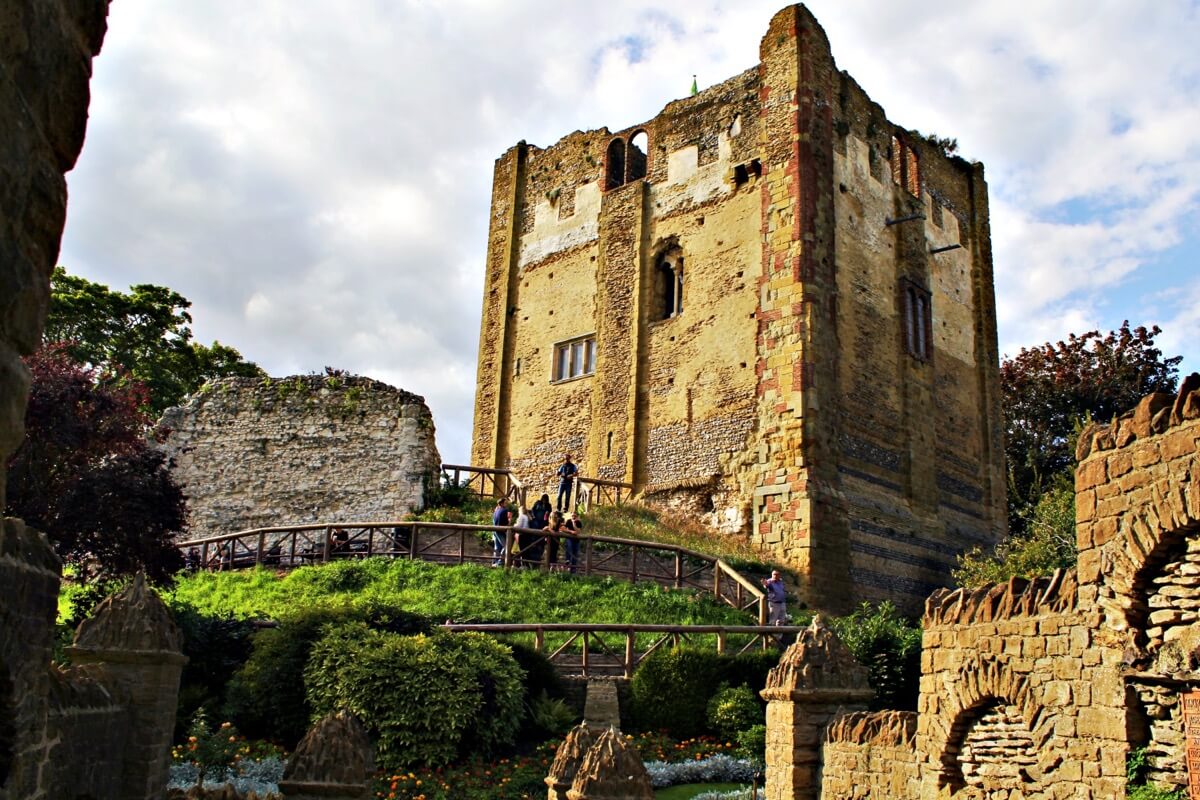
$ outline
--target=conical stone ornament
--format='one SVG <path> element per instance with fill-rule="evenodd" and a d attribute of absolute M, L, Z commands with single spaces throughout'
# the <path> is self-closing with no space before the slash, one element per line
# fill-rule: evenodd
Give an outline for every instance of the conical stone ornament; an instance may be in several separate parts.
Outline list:
<path fill-rule="evenodd" d="M 619 732 L 611 727 L 602 733 L 584 757 L 575 776 L 571 789 L 566 793 L 567 800 L 653 800 L 654 795 L 649 776 L 637 751 L 627 746 Z"/>
<path fill-rule="evenodd" d="M 289 800 L 308 800 L 318 798 L 345 800 L 356 800 L 367 797 L 369 780 L 374 770 L 373 748 L 364 728 L 355 715 L 345 711 L 337 711 L 324 717 L 308 732 L 286 764 L 279 786 L 281 793 Z"/>
<path fill-rule="evenodd" d="M 574 727 L 567 735 L 556 751 L 556 755 L 548 774 L 544 780 L 548 788 L 548 800 L 565 800 L 580 766 L 584 758 L 597 739 L 599 730 L 588 725 L 585 721 Z"/>

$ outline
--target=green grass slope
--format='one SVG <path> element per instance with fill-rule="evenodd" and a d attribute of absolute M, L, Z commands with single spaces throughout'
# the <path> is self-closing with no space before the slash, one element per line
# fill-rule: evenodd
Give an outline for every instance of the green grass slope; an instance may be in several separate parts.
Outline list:
<path fill-rule="evenodd" d="M 279 618 L 291 611 L 318 606 L 377 604 L 401 608 L 439 620 L 459 622 L 559 622 L 752 625 L 749 615 L 729 607 L 707 595 L 606 578 L 590 578 L 529 570 L 506 570 L 475 566 L 445 566 L 399 559 L 373 558 L 337 562 L 280 573 L 264 569 L 219 573 L 203 573 L 182 577 L 172 592 L 175 599 L 195 606 L 200 612 Z"/>

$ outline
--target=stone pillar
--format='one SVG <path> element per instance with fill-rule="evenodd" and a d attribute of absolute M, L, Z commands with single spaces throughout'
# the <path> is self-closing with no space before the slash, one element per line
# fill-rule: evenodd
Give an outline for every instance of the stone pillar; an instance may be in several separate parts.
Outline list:
<path fill-rule="evenodd" d="M 766 800 L 817 800 L 820 795 L 821 748 L 824 729 L 833 718 L 841 713 L 865 710 L 867 703 L 874 694 L 868 683 L 868 673 L 818 615 L 771 671 L 761 695 L 767 701 L 766 768 Z"/>
<path fill-rule="evenodd" d="M 585 756 L 597 739 L 598 729 L 590 727 L 585 720 L 569 732 L 558 748 L 548 775 L 544 780 L 548 788 L 547 800 L 566 800 L 568 791 L 571 787 L 576 774 Z"/>
<path fill-rule="evenodd" d="M 368 797 L 370 777 L 374 771 L 373 748 L 365 730 L 358 718 L 346 711 L 339 711 L 327 715 L 308 732 L 288 761 L 279 785 L 280 793 L 288 800 L 360 800 Z"/>
<path fill-rule="evenodd" d="M 122 768 L 119 795 L 124 800 L 159 800 L 165 793 L 170 761 L 170 747 L 173 736 L 181 671 L 186 659 L 181 652 L 181 635 L 168 610 L 139 573 L 128 588 L 102 602 L 91 617 L 79 625 L 72 646 L 66 649 L 73 663 L 79 665 L 97 664 L 106 678 L 129 697 L 130 731 Z"/>
<path fill-rule="evenodd" d="M 639 754 L 631 748 L 627 747 L 619 731 L 611 727 L 599 736 L 582 760 L 571 786 L 566 795 L 567 800 L 653 800 L 654 795 L 649 776 Z"/>

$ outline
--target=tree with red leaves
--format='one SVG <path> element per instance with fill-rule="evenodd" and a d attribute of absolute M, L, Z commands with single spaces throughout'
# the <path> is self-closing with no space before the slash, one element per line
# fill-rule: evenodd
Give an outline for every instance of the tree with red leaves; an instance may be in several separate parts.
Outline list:
<path fill-rule="evenodd" d="M 59 555 L 83 578 L 113 578 L 144 570 L 152 581 L 167 584 L 183 564 L 179 553 L 172 543 L 173 535 L 186 528 L 186 500 L 168 472 L 163 455 L 150 447 L 145 437 L 151 420 L 141 409 L 146 407 L 146 387 L 135 381 L 101 381 L 95 371 L 76 363 L 62 346 L 47 346 L 25 360 L 33 378 L 27 411 L 25 439 L 8 464 L 6 512 L 47 533 Z"/>
<path fill-rule="evenodd" d="M 1005 426 L 1010 528 L 1020 532 L 1044 491 L 1068 478 L 1074 463 L 1074 444 L 1079 430 L 1088 419 L 1106 421 L 1134 406 L 1142 397 L 1151 392 L 1176 392 L 1178 365 L 1183 357 L 1166 358 L 1154 344 L 1154 337 L 1162 331 L 1156 326 L 1131 328 L 1126 320 L 1119 330 L 1103 335 L 1098 331 L 1069 336 L 1068 340 L 1021 350 L 1016 357 L 1001 363 L 1001 388 Z"/>

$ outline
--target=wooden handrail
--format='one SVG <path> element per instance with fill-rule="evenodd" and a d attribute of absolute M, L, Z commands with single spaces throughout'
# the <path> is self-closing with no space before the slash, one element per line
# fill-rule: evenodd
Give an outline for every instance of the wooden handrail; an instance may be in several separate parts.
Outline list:
<path fill-rule="evenodd" d="M 534 633 L 534 650 L 544 654 L 561 671 L 580 675 L 585 678 L 598 674 L 612 676 L 615 669 L 624 679 L 631 679 L 637 667 L 643 660 L 668 643 L 674 647 L 684 643 L 694 643 L 697 636 L 714 636 L 716 652 L 725 653 L 731 635 L 751 636 L 751 640 L 735 652 L 742 653 L 757 645 L 764 650 L 785 645 L 785 636 L 797 635 L 806 630 L 804 626 L 744 626 L 595 623 L 445 623 L 441 629 L 453 632 L 480 632 L 495 636 L 513 634 Z M 624 635 L 624 648 L 613 647 L 599 636 L 606 633 Z M 546 633 L 570 634 L 562 641 L 548 646 Z M 653 641 L 639 653 L 637 647 L 639 635 L 652 637 Z"/>
<path fill-rule="evenodd" d="M 629 483 L 607 479 L 598 478 L 579 475 L 576 479 L 581 483 L 588 483 L 598 485 L 615 487 L 627 489 L 632 491 L 633 485 Z"/>

